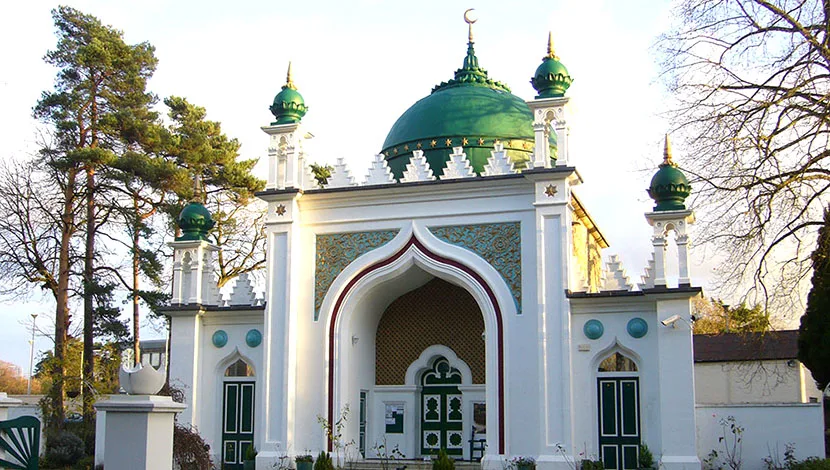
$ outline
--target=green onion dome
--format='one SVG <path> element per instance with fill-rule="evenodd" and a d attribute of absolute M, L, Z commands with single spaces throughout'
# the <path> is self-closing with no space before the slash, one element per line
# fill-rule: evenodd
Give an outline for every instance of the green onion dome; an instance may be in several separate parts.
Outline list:
<path fill-rule="evenodd" d="M 678 169 L 676 163 L 673 162 L 669 137 L 666 134 L 664 152 L 664 161 L 659 166 L 658 170 L 653 177 L 647 191 L 649 195 L 656 203 L 654 210 L 659 211 L 685 210 L 685 199 L 691 194 L 691 186 L 682 171 Z"/>
<path fill-rule="evenodd" d="M 573 82 L 573 80 L 569 75 L 567 70 L 556 55 L 553 47 L 552 36 L 549 32 L 548 45 L 548 52 L 537 69 L 531 81 L 533 88 L 539 93 L 536 97 L 537 99 L 544 98 L 562 97 Z"/>
<path fill-rule="evenodd" d="M 273 103 L 269 109 L 276 119 L 271 125 L 298 123 L 306 113 L 308 108 L 305 104 L 302 96 L 298 91 L 292 80 L 291 68 L 291 64 L 289 63 L 286 81 L 281 90 L 275 97 Z"/>
<path fill-rule="evenodd" d="M 194 201 L 187 204 L 181 212 L 177 221 L 177 225 L 181 231 L 181 235 L 175 238 L 176 241 L 192 241 L 199 240 L 208 241 L 208 232 L 214 227 L 215 223 L 210 213 L 204 205 L 199 202 Z"/>
<path fill-rule="evenodd" d="M 431 94 L 415 103 L 399 117 L 389 132 L 383 145 L 382 151 L 394 176 L 400 180 L 414 150 L 422 150 L 436 177 L 442 174 L 453 148 L 462 146 L 475 173 L 481 174 L 496 143 L 501 143 L 517 169 L 523 169 L 531 158 L 534 145 L 533 118 L 532 113 L 524 100 L 512 94 L 507 86 L 488 77 L 487 71 L 480 67 L 475 53 L 471 34 L 462 68 L 456 71 L 453 79 L 435 86 Z M 551 133 L 551 155 L 555 155 L 555 134 Z"/>

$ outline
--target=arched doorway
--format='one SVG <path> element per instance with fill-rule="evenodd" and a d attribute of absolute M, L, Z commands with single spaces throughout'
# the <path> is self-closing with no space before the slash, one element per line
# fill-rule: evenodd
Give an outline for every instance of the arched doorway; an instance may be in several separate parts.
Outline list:
<path fill-rule="evenodd" d="M 420 406 L 401 395 L 401 401 L 386 403 L 378 397 L 378 387 L 374 383 L 374 342 L 380 317 L 388 305 L 402 295 L 434 278 L 441 279 L 464 290 L 474 298 L 485 327 L 483 332 L 477 332 L 475 336 L 484 343 L 486 379 L 479 403 L 480 414 L 486 414 L 486 429 L 487 453 L 504 453 L 504 383 L 503 316 L 505 311 L 515 313 L 515 306 L 511 292 L 498 271 L 484 260 L 467 250 L 438 240 L 426 229 L 413 225 L 402 231 L 392 242 L 357 259 L 339 274 L 326 293 L 321 310 L 328 325 L 326 343 L 327 358 L 329 362 L 327 388 L 328 418 L 331 422 L 350 404 L 358 404 L 367 376 L 374 391 L 369 393 L 369 444 L 384 436 L 384 416 L 403 409 L 408 416 L 403 424 L 408 441 L 414 448 L 407 455 L 418 455 L 419 431 L 417 425 Z M 358 419 L 346 428 L 345 436 L 357 442 L 359 434 Z M 413 400 L 415 388 L 406 391 Z M 416 380 L 410 386 L 420 388 Z"/>
<path fill-rule="evenodd" d="M 639 385 L 638 366 L 632 359 L 618 351 L 610 354 L 601 361 L 597 369 L 599 449 L 604 468 L 610 470 L 626 470 L 638 468 L 638 456 L 641 432 L 640 426 Z"/>
<path fill-rule="evenodd" d="M 242 470 L 244 457 L 248 447 L 253 446 L 254 440 L 254 421 L 255 381 L 254 372 L 250 365 L 240 358 L 226 368 L 223 379 L 222 436 L 222 468 L 228 470 Z"/>
<path fill-rule="evenodd" d="M 384 417 L 410 421 L 410 426 L 391 426 L 383 424 L 385 435 L 400 434 L 405 444 L 401 446 L 409 458 L 437 454 L 442 447 L 450 455 L 467 459 L 472 457 L 466 444 L 474 433 L 473 408 L 477 405 L 480 415 L 484 413 L 486 381 L 485 325 L 482 313 L 474 298 L 464 289 L 439 278 L 432 278 L 419 287 L 402 295 L 390 303 L 379 320 L 375 336 L 375 398 L 384 402 L 384 410 L 392 409 L 392 415 L 387 411 Z M 404 416 L 395 416 L 396 411 L 402 412 Z M 477 438 L 484 438 L 482 429 Z"/>

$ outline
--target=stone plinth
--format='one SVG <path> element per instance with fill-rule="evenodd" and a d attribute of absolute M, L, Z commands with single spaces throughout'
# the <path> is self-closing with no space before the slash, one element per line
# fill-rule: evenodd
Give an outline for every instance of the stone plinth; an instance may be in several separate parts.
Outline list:
<path fill-rule="evenodd" d="M 9 398 L 6 392 L 0 392 L 0 421 L 8 420 L 8 408 L 13 407 L 20 406 L 22 403 L 22 401 L 18 399 Z"/>
<path fill-rule="evenodd" d="M 185 405 L 173 402 L 170 397 L 150 395 L 115 395 L 96 403 L 95 409 L 106 413 L 106 421 L 104 425 L 104 467 L 125 470 L 172 470 L 173 430 L 175 414 L 185 409 Z"/>

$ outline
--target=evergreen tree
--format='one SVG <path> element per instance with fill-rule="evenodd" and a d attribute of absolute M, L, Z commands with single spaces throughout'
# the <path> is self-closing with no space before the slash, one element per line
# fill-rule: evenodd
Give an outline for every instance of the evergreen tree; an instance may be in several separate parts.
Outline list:
<path fill-rule="evenodd" d="M 830 382 L 830 206 L 824 212 L 824 225 L 820 230 L 816 249 L 812 255 L 813 271 L 811 291 L 808 296 L 806 312 L 801 318 L 798 342 L 798 358 L 811 372 L 818 386 L 822 391 Z"/>
<path fill-rule="evenodd" d="M 152 46 L 145 42 L 135 45 L 126 44 L 120 31 L 103 24 L 96 18 L 69 7 L 61 6 L 52 12 L 58 36 L 57 47 L 47 53 L 45 60 L 59 69 L 54 91 L 44 93 L 35 110 L 36 115 L 53 126 L 57 143 L 48 163 L 67 172 L 67 191 L 76 191 L 68 200 L 65 212 L 71 212 L 80 194 L 85 201 L 85 243 L 82 293 L 84 309 L 84 352 L 83 383 L 94 384 L 94 365 L 93 342 L 97 316 L 111 318 L 114 312 L 108 301 L 115 286 L 100 282 L 95 270 L 96 234 L 105 222 L 108 211 L 99 211 L 97 204 L 101 187 L 96 177 L 106 178 L 108 169 L 124 151 L 141 139 L 143 131 L 157 119 L 150 107 L 155 101 L 154 96 L 146 92 L 146 82 L 151 76 L 157 63 Z M 83 393 L 83 407 L 85 422 L 92 423 L 93 394 Z M 83 194 L 77 186 L 80 175 L 85 177 Z M 65 225 L 74 227 L 75 220 L 67 220 Z M 63 312 L 58 315 L 58 322 L 67 314 Z"/>
<path fill-rule="evenodd" d="M 170 109 L 169 116 L 172 121 L 168 145 L 168 156 L 180 168 L 184 169 L 193 183 L 188 186 L 180 185 L 176 190 L 178 201 L 167 209 L 174 220 L 188 200 L 198 200 L 204 203 L 213 216 L 216 223 L 213 232 L 215 242 L 221 249 L 218 255 L 218 282 L 219 288 L 240 274 L 253 272 L 264 267 L 265 260 L 264 249 L 265 236 L 261 229 L 251 231 L 251 227 L 261 227 L 264 211 L 248 208 L 255 192 L 263 189 L 265 182 L 252 175 L 251 171 L 256 163 L 255 159 L 237 161 L 240 145 L 236 139 L 230 139 L 222 132 L 220 124 L 206 119 L 206 109 L 189 103 L 186 99 L 174 96 L 163 100 Z"/>

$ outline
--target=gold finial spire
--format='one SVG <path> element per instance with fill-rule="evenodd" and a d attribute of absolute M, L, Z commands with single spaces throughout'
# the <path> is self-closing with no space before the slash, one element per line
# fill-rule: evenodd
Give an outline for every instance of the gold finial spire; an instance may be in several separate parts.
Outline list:
<path fill-rule="evenodd" d="M 297 89 L 293 81 L 292 72 L 292 64 L 290 60 L 289 62 L 287 72 L 285 88 L 289 88 L 290 89 L 295 90 Z"/>
<path fill-rule="evenodd" d="M 543 58 L 546 59 L 550 59 L 559 60 L 559 57 L 555 54 L 552 36 L 552 32 L 549 32 L 547 48 L 547 55 Z"/>
<path fill-rule="evenodd" d="M 674 165 L 672 157 L 672 151 L 670 138 L 668 133 L 665 134 L 664 150 L 663 154 L 664 158 L 663 165 Z"/>
<path fill-rule="evenodd" d="M 471 8 L 464 11 L 464 20 L 468 25 L 468 42 L 473 44 L 474 40 L 472 26 L 478 19 L 471 18 L 469 13 L 475 10 Z"/>

